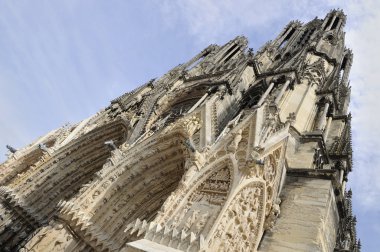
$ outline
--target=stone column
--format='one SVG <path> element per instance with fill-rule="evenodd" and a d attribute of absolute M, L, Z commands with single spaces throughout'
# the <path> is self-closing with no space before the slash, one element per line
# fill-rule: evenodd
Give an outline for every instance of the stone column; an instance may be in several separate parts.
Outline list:
<path fill-rule="evenodd" d="M 281 99 L 281 98 L 287 89 L 291 81 L 291 80 L 288 79 L 282 87 L 280 91 L 275 100 L 275 104 L 279 105 L 278 104 Z"/>
<path fill-rule="evenodd" d="M 344 193 L 346 186 L 346 182 L 343 178 L 342 186 L 342 190 Z"/>
<path fill-rule="evenodd" d="M 342 18 L 341 17 L 338 23 L 337 28 L 339 30 L 341 25 L 343 21 L 342 22 Z"/>
<path fill-rule="evenodd" d="M 324 127 L 326 123 L 326 118 L 329 107 L 329 103 L 325 103 L 324 109 L 319 119 L 317 126 L 317 130 L 322 130 Z"/>
<path fill-rule="evenodd" d="M 332 117 L 330 117 L 332 116 L 328 117 L 325 129 L 324 130 L 323 136 L 325 140 L 327 139 L 330 127 L 332 121 Z"/>
<path fill-rule="evenodd" d="M 257 106 L 261 106 L 262 104 L 265 100 L 273 88 L 274 87 L 274 83 L 272 81 L 269 86 L 263 95 L 260 99 L 258 103 L 257 102 Z"/>
<path fill-rule="evenodd" d="M 212 112 L 211 105 L 208 101 L 204 106 L 201 113 L 202 125 L 201 130 L 201 134 L 200 145 L 202 148 L 205 147 L 211 143 L 212 137 L 212 122 L 211 120 L 212 116 Z"/>
<path fill-rule="evenodd" d="M 343 183 L 344 175 L 344 170 L 342 169 L 340 169 L 340 180 L 339 178 L 340 183 Z"/>
<path fill-rule="evenodd" d="M 284 40 L 293 29 L 293 26 L 289 26 L 288 29 L 284 35 L 280 37 L 279 41 L 280 39 L 280 41 L 277 42 L 277 46 L 280 46 L 283 42 Z"/>
<path fill-rule="evenodd" d="M 207 93 L 203 95 L 198 102 L 186 113 L 189 114 L 195 110 L 206 98 L 208 95 L 208 93 Z"/>

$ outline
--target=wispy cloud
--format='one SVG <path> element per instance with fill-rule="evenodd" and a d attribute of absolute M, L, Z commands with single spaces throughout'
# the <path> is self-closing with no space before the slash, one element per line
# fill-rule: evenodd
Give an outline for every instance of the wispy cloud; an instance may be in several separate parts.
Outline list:
<path fill-rule="evenodd" d="M 176 24 L 180 23 L 187 32 L 201 43 L 209 43 L 212 41 L 224 41 L 231 38 L 231 34 L 242 34 L 255 36 L 266 35 L 262 39 L 255 37 L 255 41 L 267 40 L 270 35 L 273 35 L 274 28 L 281 29 L 284 25 L 284 20 L 288 20 L 296 18 L 302 21 L 307 21 L 316 16 L 324 16 L 327 9 L 337 6 L 333 1 L 321 1 L 311 4 L 310 1 L 298 1 L 294 0 L 286 1 L 276 1 L 272 0 L 266 1 L 257 1 L 243 0 L 239 1 L 229 0 L 225 1 L 209 0 L 201 0 L 175 1 L 167 0 L 165 1 L 159 1 L 162 13 L 168 27 L 172 27 Z"/>
<path fill-rule="evenodd" d="M 357 203 L 362 205 L 365 209 L 380 208 L 380 204 L 378 200 L 380 197 L 380 153 L 377 148 L 380 144 L 380 118 L 376 116 L 378 112 L 380 101 L 378 97 L 380 93 L 380 87 L 377 83 L 379 79 L 379 74 L 378 70 L 380 66 L 377 59 L 380 55 L 380 49 L 378 46 L 380 42 L 380 36 L 378 32 L 378 26 L 380 23 L 380 6 L 379 2 L 369 1 L 364 5 L 360 3 L 352 2 L 347 5 L 347 9 L 357 17 L 353 22 L 352 27 L 349 27 L 346 38 L 348 44 L 354 48 L 354 61 L 351 73 L 352 93 L 352 97 L 351 108 L 353 116 L 353 132 L 354 162 L 355 176 L 352 176 L 352 187 L 354 187 L 357 199 L 361 199 Z"/>
<path fill-rule="evenodd" d="M 185 1 L 175 0 L 152 1 L 148 4 L 137 1 L 96 1 L 0 1 L 0 148 L 6 144 L 22 147 L 38 136 L 62 125 L 67 121 L 75 122 L 88 116 L 107 105 L 109 100 L 134 87 L 165 72 L 171 67 L 187 59 L 210 43 L 223 43 L 238 35 L 246 35 L 250 41 L 250 46 L 256 49 L 280 32 L 286 23 L 293 19 L 308 21 L 316 16 L 322 18 L 332 8 L 343 8 L 348 16 L 346 42 L 354 51 L 354 61 L 351 73 L 354 152 L 354 176 L 350 177 L 350 184 L 354 189 L 355 205 L 364 219 L 367 211 L 380 218 L 380 213 L 373 214 L 374 209 L 380 209 L 380 157 L 378 149 L 380 145 L 380 119 L 378 115 L 380 89 L 379 81 L 380 35 L 377 28 L 380 23 L 380 2 L 372 0 L 366 1 L 333 1 L 323 0 L 319 1 L 273 0 L 262 1 L 240 0 L 189 0 Z"/>
<path fill-rule="evenodd" d="M 96 4 L 92 5 L 92 13 L 84 12 L 90 8 L 75 1 L 66 1 L 58 6 L 49 1 L 37 1 L 33 3 L 25 1 L 5 1 L 0 3 L 0 80 L 0 132 L 1 154 L 5 151 L 4 144 L 9 144 L 19 148 L 36 138 L 62 125 L 66 122 L 76 122 L 87 117 L 108 104 L 109 100 L 128 89 L 125 85 L 129 82 L 123 64 L 120 62 L 123 58 L 120 47 L 116 47 L 117 43 L 111 43 L 110 36 L 114 31 L 108 28 L 115 20 L 109 17 L 102 7 Z M 108 88 L 108 83 L 112 83 L 112 90 Z M 97 19 L 91 19 L 92 15 L 96 15 Z M 2 155 L 0 161 L 5 160 Z M 109 20 L 108 23 L 102 20 Z"/>

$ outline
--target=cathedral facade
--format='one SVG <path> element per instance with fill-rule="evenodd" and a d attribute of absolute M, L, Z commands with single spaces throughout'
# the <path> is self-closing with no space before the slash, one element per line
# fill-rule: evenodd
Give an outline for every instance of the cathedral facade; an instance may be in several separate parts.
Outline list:
<path fill-rule="evenodd" d="M 176 67 L 163 76 L 113 100 L 107 108 L 73 126 L 68 125 L 51 132 L 24 148 L 17 150 L 9 146 L 9 159 L 0 166 L 0 251 L 251 251 L 361 251 L 355 228 L 356 220 L 352 213 L 351 200 L 352 193 L 345 188 L 348 174 L 352 170 L 351 117 L 348 111 L 350 96 L 349 73 L 353 58 L 352 52 L 345 47 L 344 28 L 346 17 L 341 10 L 333 10 L 323 19 L 315 19 L 305 24 L 298 21 L 291 21 L 278 36 L 254 53 L 245 37 L 237 37 L 223 46 L 211 45 L 187 62 Z"/>

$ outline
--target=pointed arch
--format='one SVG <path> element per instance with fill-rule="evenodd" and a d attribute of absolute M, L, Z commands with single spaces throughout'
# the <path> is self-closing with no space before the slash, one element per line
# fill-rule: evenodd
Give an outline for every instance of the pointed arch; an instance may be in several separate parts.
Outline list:
<path fill-rule="evenodd" d="M 118 249 L 130 238 L 124 234 L 125 224 L 136 220 L 137 219 L 142 219 L 150 221 L 155 218 L 158 212 L 171 193 L 177 189 L 182 177 L 184 173 L 184 167 L 187 154 L 184 144 L 185 137 L 177 132 L 172 132 L 164 137 L 144 142 L 138 147 L 139 151 L 131 153 L 113 167 L 112 172 L 102 175 L 101 181 L 96 182 L 96 187 L 86 189 L 86 195 L 77 202 L 86 213 L 93 225 L 95 231 L 86 227 L 82 229 L 79 224 L 73 223 L 73 228 L 85 238 L 87 233 L 95 232 L 96 238 L 100 235 L 106 235 L 108 240 Z M 76 215 L 69 218 L 73 220 L 80 217 Z M 109 248 L 109 244 L 104 246 Z"/>
<path fill-rule="evenodd" d="M 236 170 L 236 166 L 231 155 L 227 155 L 216 160 L 202 169 L 200 173 L 194 177 L 193 181 L 189 186 L 190 190 L 186 191 L 179 191 L 172 196 L 172 200 L 165 202 L 164 212 L 154 221 L 157 223 L 164 223 L 170 227 L 187 232 L 192 232 L 196 235 L 206 235 L 214 224 L 215 219 L 219 214 L 227 199 L 233 187 L 234 179 Z"/>
<path fill-rule="evenodd" d="M 264 181 L 256 180 L 252 180 L 241 185 L 230 198 L 229 202 L 225 206 L 222 212 L 218 218 L 214 227 L 206 238 L 206 244 L 210 244 L 208 248 L 211 251 L 235 251 L 245 247 L 245 251 L 256 251 L 263 232 L 265 216 L 266 190 Z"/>

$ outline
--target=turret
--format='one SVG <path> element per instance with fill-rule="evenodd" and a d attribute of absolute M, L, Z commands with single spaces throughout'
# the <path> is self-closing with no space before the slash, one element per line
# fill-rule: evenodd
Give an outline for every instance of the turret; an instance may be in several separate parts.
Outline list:
<path fill-rule="evenodd" d="M 344 33 L 343 29 L 346 21 L 346 17 L 342 10 L 333 10 L 329 13 L 328 13 L 323 22 L 321 29 L 320 39 L 319 40 L 316 47 L 316 51 L 319 53 L 325 54 L 329 60 L 335 63 L 339 63 L 344 51 Z"/>
<path fill-rule="evenodd" d="M 337 9 L 339 10 L 333 10 L 328 13 L 325 18 L 323 23 L 322 28 L 325 31 L 331 31 L 340 32 L 343 28 L 345 24 L 346 20 L 346 15 L 342 12 L 344 11 Z"/>

